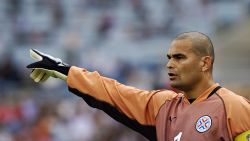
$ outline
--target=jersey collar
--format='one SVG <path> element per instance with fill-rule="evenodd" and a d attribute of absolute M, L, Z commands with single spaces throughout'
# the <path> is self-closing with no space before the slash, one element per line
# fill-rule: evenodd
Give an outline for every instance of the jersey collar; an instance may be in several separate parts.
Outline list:
<path fill-rule="evenodd" d="M 206 90 L 200 95 L 196 98 L 196 99 L 192 104 L 200 102 L 206 100 L 210 94 L 215 88 L 219 86 L 219 84 L 217 83 L 213 85 Z M 189 102 L 186 96 L 185 97 L 185 102 L 186 100 L 189 104 Z"/>

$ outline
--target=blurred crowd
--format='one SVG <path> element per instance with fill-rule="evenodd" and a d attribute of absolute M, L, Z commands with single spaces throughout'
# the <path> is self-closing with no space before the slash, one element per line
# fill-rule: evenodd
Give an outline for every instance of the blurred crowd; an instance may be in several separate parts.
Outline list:
<path fill-rule="evenodd" d="M 89 108 L 83 101 L 79 99 L 69 100 L 70 99 L 64 100 L 50 100 L 46 99 L 46 102 L 39 102 L 33 99 L 33 95 L 28 97 L 24 97 L 19 101 L 14 103 L 10 101 L 1 101 L 0 110 L 1 115 L 0 122 L 0 140 L 3 141 L 94 141 L 99 140 L 108 141 L 112 141 L 120 140 L 118 141 L 133 140 L 145 140 L 141 137 L 131 131 L 127 130 L 124 126 L 116 123 L 103 113 Z"/>
<path fill-rule="evenodd" d="M 84 67 L 90 70 L 97 70 L 104 75 L 116 79 L 120 82 L 146 90 L 167 88 L 171 89 L 168 84 L 168 79 L 164 70 L 166 49 L 173 36 L 184 31 L 200 31 L 212 36 L 218 32 L 229 29 L 238 22 L 250 16 L 250 0 L 239 1 L 223 0 L 110 0 L 0 0 L 0 106 L 0 141 L 125 141 L 144 141 L 144 138 L 116 122 L 98 110 L 90 108 L 79 98 L 69 93 L 66 84 L 53 78 L 44 84 L 36 84 L 29 79 L 29 71 L 24 67 L 32 61 L 29 57 L 29 48 L 34 48 L 45 52 L 62 59 L 69 64 Z"/>

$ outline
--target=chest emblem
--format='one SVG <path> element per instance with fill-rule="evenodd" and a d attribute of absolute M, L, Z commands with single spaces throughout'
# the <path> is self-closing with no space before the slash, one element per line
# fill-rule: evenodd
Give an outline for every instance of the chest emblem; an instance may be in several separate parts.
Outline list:
<path fill-rule="evenodd" d="M 205 116 L 200 117 L 196 123 L 196 130 L 201 133 L 205 132 L 205 131 L 209 130 L 212 125 L 212 120 L 209 116 L 205 115 Z"/>

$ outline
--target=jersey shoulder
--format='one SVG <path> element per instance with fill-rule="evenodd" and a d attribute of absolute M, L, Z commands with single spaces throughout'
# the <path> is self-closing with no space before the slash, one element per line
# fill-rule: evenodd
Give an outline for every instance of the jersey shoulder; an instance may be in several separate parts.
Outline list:
<path fill-rule="evenodd" d="M 229 132 L 233 138 L 241 133 L 250 129 L 250 119 L 249 121 L 250 113 L 250 101 L 247 99 L 225 88 L 221 88 L 221 89 L 217 91 L 217 93 L 222 100 L 224 104 L 225 109 L 227 118 L 227 123 L 229 130 Z"/>
<path fill-rule="evenodd" d="M 168 90 L 163 89 L 159 90 L 154 90 L 155 92 L 154 99 L 157 101 L 162 101 L 158 103 L 162 103 L 162 104 L 167 101 L 174 99 L 174 98 L 182 96 L 182 94 L 177 93 L 171 90 Z"/>
<path fill-rule="evenodd" d="M 232 91 L 225 88 L 221 88 L 218 92 L 217 90 L 217 93 L 222 99 L 223 100 L 226 107 L 231 106 L 241 108 L 242 106 L 245 107 L 249 108 L 250 111 L 250 101 L 247 99 L 233 92 Z"/>
<path fill-rule="evenodd" d="M 169 90 L 162 89 L 160 90 L 154 90 L 154 94 L 152 99 L 153 99 L 154 106 L 155 112 L 154 110 L 154 114 L 156 117 L 160 109 L 165 103 L 174 99 L 180 96 L 181 96 L 181 95 L 173 91 Z"/>

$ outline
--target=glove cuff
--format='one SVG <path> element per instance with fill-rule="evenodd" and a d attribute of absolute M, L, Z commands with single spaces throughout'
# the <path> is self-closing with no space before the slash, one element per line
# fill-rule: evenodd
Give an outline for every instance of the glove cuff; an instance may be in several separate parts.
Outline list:
<path fill-rule="evenodd" d="M 57 71 L 67 76 L 68 76 L 69 71 L 71 66 L 59 66 L 61 67 L 57 67 Z"/>

